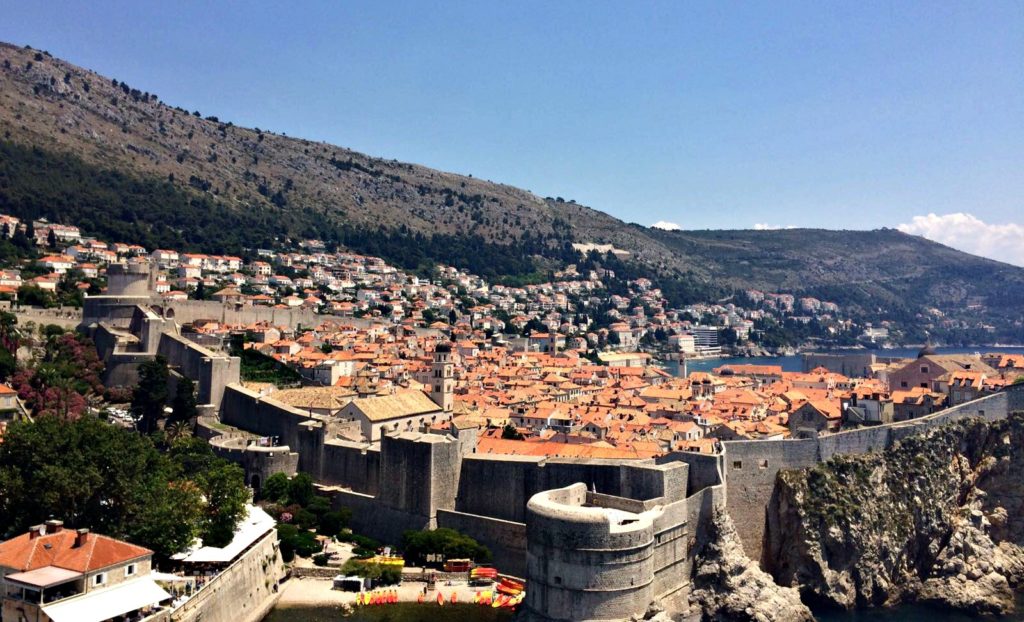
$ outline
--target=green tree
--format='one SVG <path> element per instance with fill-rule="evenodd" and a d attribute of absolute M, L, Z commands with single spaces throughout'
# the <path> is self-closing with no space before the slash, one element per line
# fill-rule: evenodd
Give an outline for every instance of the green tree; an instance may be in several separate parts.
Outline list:
<path fill-rule="evenodd" d="M 278 503 L 287 503 L 290 486 L 289 478 L 283 473 L 279 472 L 274 474 L 267 478 L 262 487 L 260 493 L 262 498 L 271 501 Z"/>
<path fill-rule="evenodd" d="M 290 503 L 306 506 L 310 504 L 315 495 L 315 491 L 312 478 L 308 473 L 300 472 L 290 480 L 289 485 L 288 496 Z"/>
<path fill-rule="evenodd" d="M 168 556 L 189 546 L 198 533 L 204 504 L 201 489 L 187 479 L 179 478 L 171 461 L 157 450 L 150 439 L 91 417 L 68 421 L 52 416 L 41 416 L 32 421 L 15 422 L 10 425 L 0 446 L 0 533 L 11 535 L 52 517 L 62 518 L 69 527 L 87 527 L 99 533 L 125 539 L 153 549 L 161 556 Z"/>
<path fill-rule="evenodd" d="M 200 278 L 195 289 L 193 297 L 197 300 L 207 300 L 207 295 L 205 282 Z"/>
<path fill-rule="evenodd" d="M 407 531 L 402 534 L 402 549 L 406 559 L 411 560 L 413 564 L 420 565 L 424 563 L 428 554 L 440 554 L 446 559 L 471 559 L 477 562 L 488 562 L 491 558 L 491 553 L 489 549 L 470 537 L 448 528 L 441 528 L 436 530 L 426 531 Z"/>
<path fill-rule="evenodd" d="M 524 436 L 511 423 L 507 423 L 502 430 L 501 438 L 509 440 L 523 440 Z"/>
<path fill-rule="evenodd" d="M 200 524 L 200 533 L 204 544 L 221 548 L 231 542 L 235 530 L 243 517 L 250 499 L 249 492 L 245 485 L 243 470 L 237 465 L 217 458 L 212 465 L 197 475 L 196 479 L 206 501 L 202 520 Z"/>
<path fill-rule="evenodd" d="M 197 416 L 197 403 L 195 393 L 195 383 L 189 378 L 184 376 L 178 379 L 174 397 L 172 403 L 172 409 L 171 422 L 192 422 Z"/>
<path fill-rule="evenodd" d="M 50 249 L 55 249 L 57 246 L 57 240 L 55 231 L 52 227 L 48 232 L 47 239 L 47 244 Z"/>
<path fill-rule="evenodd" d="M 147 434 L 157 430 L 159 421 L 164 417 L 164 409 L 168 396 L 168 387 L 169 371 L 166 359 L 159 355 L 153 360 L 142 363 L 139 367 L 139 383 L 134 391 L 131 408 L 139 430 Z"/>

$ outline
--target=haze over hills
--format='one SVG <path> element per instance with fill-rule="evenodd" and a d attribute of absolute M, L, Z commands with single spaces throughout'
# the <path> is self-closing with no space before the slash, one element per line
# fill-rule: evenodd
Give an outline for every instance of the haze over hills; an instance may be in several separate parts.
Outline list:
<path fill-rule="evenodd" d="M 574 202 L 543 198 L 511 186 L 364 155 L 345 148 L 232 125 L 229 120 L 203 116 L 162 103 L 156 96 L 32 49 L 0 44 L 0 211 L 73 222 L 90 233 L 156 246 L 167 245 L 216 252 L 279 244 L 286 239 L 316 237 L 413 268 L 436 261 L 452 263 L 488 277 L 523 281 L 542 277 L 544 270 L 575 260 L 571 242 L 610 243 L 633 254 L 629 272 L 650 273 L 681 302 L 711 296 L 724 299 L 739 288 L 814 294 L 874 317 L 909 318 L 926 306 L 954 316 L 963 312 L 968 303 L 994 322 L 1020 322 L 1024 288 L 1024 269 L 970 255 L 893 230 L 865 231 L 788 230 L 762 231 L 665 231 L 629 224 Z"/>

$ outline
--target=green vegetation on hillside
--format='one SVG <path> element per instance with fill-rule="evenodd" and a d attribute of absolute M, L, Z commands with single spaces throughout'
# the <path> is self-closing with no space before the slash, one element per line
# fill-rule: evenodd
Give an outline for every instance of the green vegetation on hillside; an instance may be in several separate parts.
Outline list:
<path fill-rule="evenodd" d="M 256 206 L 234 209 L 212 194 L 188 191 L 169 180 L 157 180 L 89 164 L 75 156 L 0 140 L 0 211 L 25 219 L 40 218 L 79 226 L 85 233 L 109 240 L 143 244 L 147 249 L 170 248 L 193 252 L 246 254 L 257 248 L 280 248 L 289 239 L 321 238 L 331 249 L 346 248 L 359 253 L 381 257 L 402 268 L 428 274 L 436 262 L 453 265 L 489 278 L 517 282 L 530 275 L 538 276 L 538 256 L 562 261 L 576 258 L 568 237 L 555 235 L 543 236 L 526 230 L 513 244 L 488 243 L 482 236 L 437 234 L 428 236 L 404 226 L 394 229 L 357 227 L 310 207 L 279 209 Z"/>

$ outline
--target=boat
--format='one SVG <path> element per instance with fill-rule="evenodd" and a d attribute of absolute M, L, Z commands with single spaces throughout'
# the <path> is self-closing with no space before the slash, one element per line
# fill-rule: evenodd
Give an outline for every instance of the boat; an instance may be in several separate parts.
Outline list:
<path fill-rule="evenodd" d="M 507 595 L 500 595 L 495 598 L 491 604 L 492 608 L 499 608 L 503 606 L 508 602 L 509 598 Z"/>
<path fill-rule="evenodd" d="M 515 596 L 523 592 L 525 587 L 522 583 L 503 577 L 497 586 L 497 590 L 503 594 L 511 596 Z"/>
<path fill-rule="evenodd" d="M 418 595 L 417 599 L 417 603 L 422 605 L 425 601 L 425 597 L 423 593 L 422 592 Z"/>
<path fill-rule="evenodd" d="M 453 591 L 450 596 L 449 598 L 449 602 L 453 604 L 457 603 L 457 592 Z"/>
<path fill-rule="evenodd" d="M 436 600 L 437 600 L 437 605 L 442 606 L 445 604 L 445 600 L 443 595 L 442 592 L 438 591 Z"/>

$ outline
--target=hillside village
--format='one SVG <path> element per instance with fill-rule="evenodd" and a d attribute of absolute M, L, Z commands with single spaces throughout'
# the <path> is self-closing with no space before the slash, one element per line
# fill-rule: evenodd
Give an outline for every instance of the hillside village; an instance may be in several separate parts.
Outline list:
<path fill-rule="evenodd" d="M 831 331 L 860 332 L 865 339 L 886 339 L 886 326 L 859 327 L 841 318 L 839 306 L 827 301 L 754 291 L 744 292 L 748 305 L 706 303 L 672 310 L 647 278 L 632 279 L 621 293 L 610 293 L 616 274 L 603 266 L 594 251 L 546 283 L 519 287 L 496 285 L 452 267 L 438 266 L 430 280 L 398 270 L 378 258 L 344 252 L 328 253 L 321 242 L 306 239 L 293 252 L 258 250 L 249 258 L 195 254 L 85 238 L 77 227 L 40 221 L 28 223 L 0 215 L 0 232 L 9 239 L 31 239 L 39 257 L 0 273 L 0 294 L 12 300 L 53 304 L 60 292 L 101 293 L 107 266 L 115 263 L 144 264 L 153 273 L 153 289 L 167 302 L 206 298 L 237 309 L 253 306 L 308 310 L 324 317 L 320 325 L 292 327 L 262 322 L 235 326 L 215 318 L 195 320 L 183 328 L 190 339 L 214 350 L 231 352 L 287 373 L 242 373 L 251 388 L 293 407 L 331 417 L 342 417 L 348 403 L 373 396 L 425 391 L 448 417 L 432 418 L 431 426 L 480 426 L 479 453 L 621 458 L 658 456 L 673 451 L 714 452 L 717 442 L 738 439 L 777 439 L 914 418 L 988 394 L 1016 380 L 1024 362 L 1017 356 L 937 355 L 925 348 L 918 360 L 877 361 L 850 377 L 825 366 L 794 373 L 772 365 L 725 366 L 677 378 L 656 364 L 656 358 L 713 357 L 728 352 L 757 350 L 766 325 L 814 323 Z M 437 351 L 450 352 L 451 383 L 442 390 L 431 376 Z M 425 421 L 399 412 L 393 418 L 410 428 Z M 374 441 L 357 426 L 346 433 L 352 441 Z"/>

